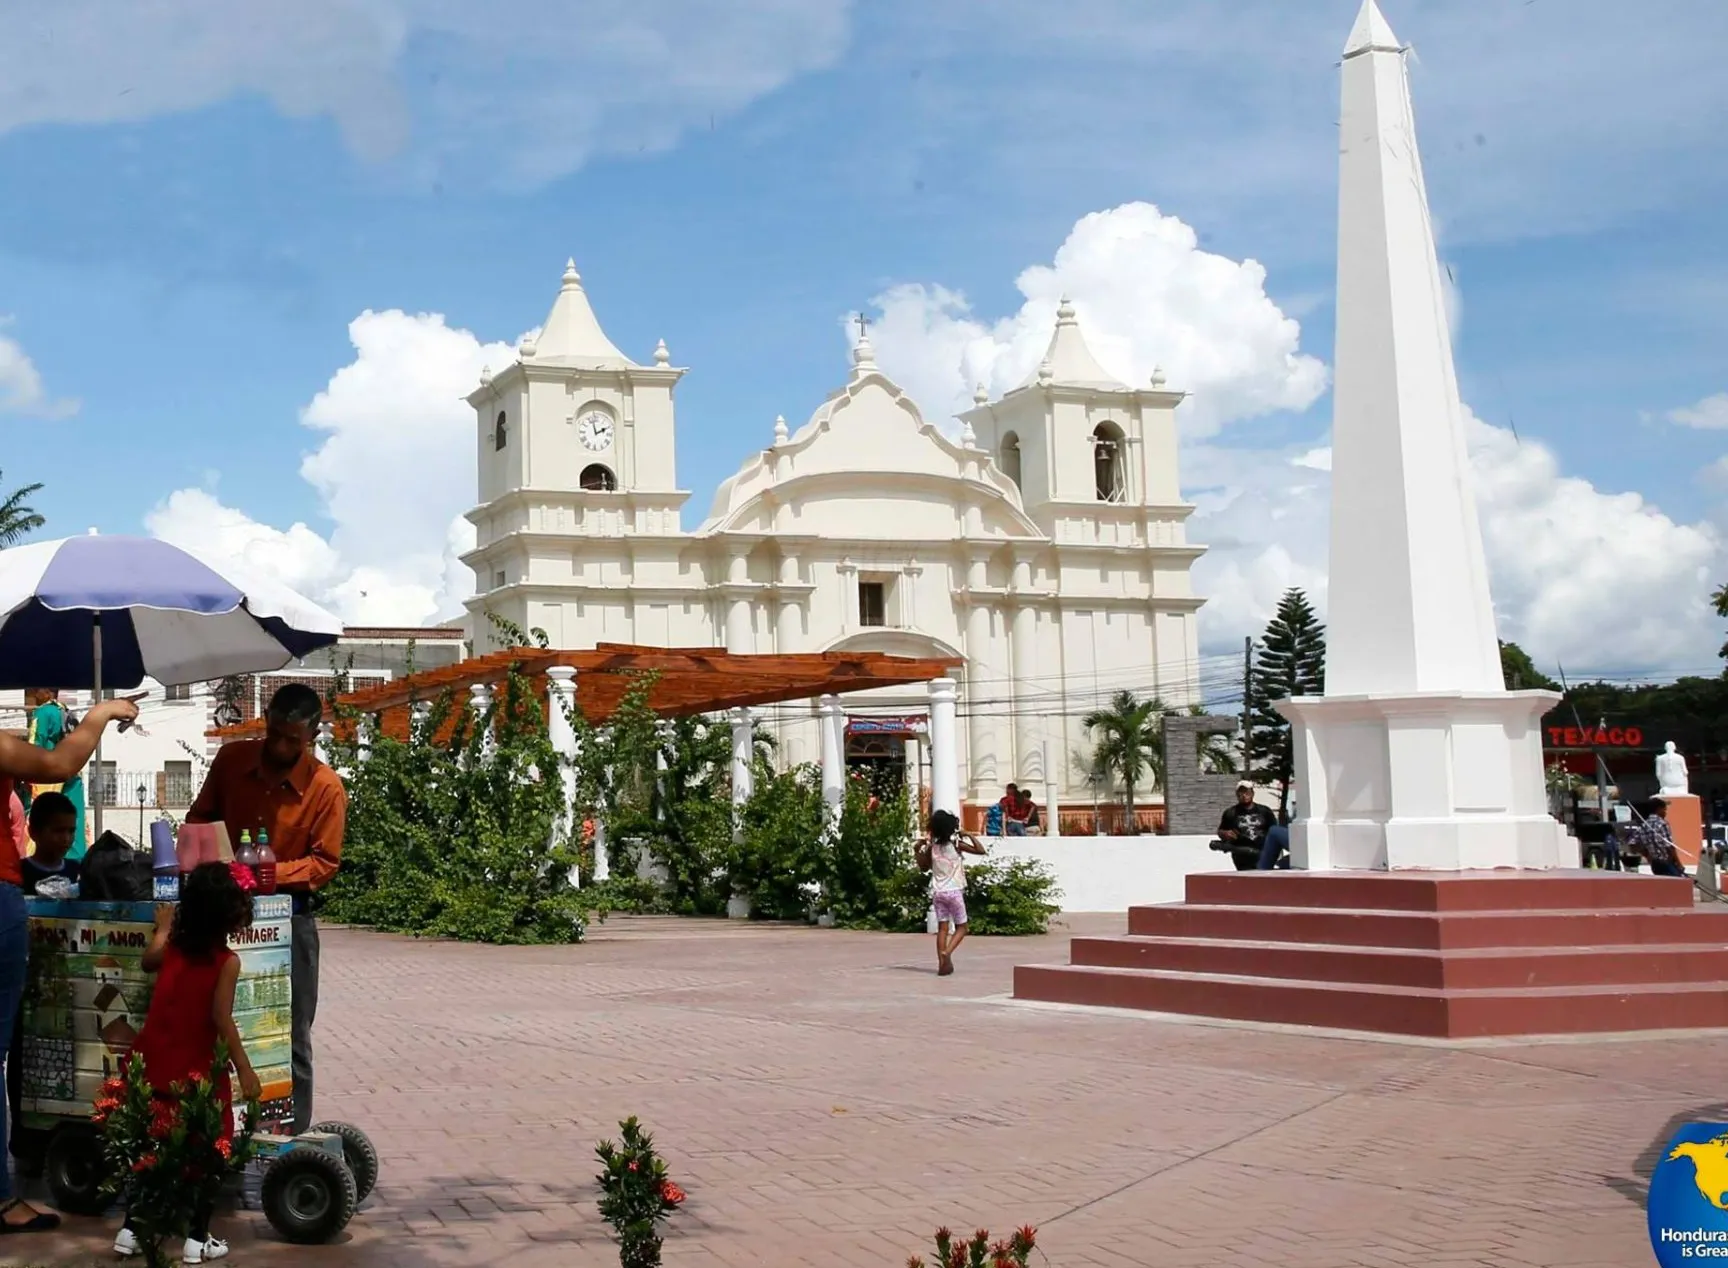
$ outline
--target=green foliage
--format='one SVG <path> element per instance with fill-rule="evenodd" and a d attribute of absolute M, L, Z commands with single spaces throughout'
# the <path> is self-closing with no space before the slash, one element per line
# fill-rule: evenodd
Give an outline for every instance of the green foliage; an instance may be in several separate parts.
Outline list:
<path fill-rule="evenodd" d="M 0 502 L 0 548 L 16 545 L 18 541 L 43 527 L 46 522 L 43 516 L 36 512 L 27 500 L 42 490 L 44 486 L 39 482 L 15 489 Z"/>
<path fill-rule="evenodd" d="M 938 1229 L 934 1238 L 936 1259 L 930 1268 L 1026 1268 L 1036 1244 L 1036 1229 L 1028 1225 L 1017 1230 L 1008 1238 L 991 1243 L 987 1230 L 977 1230 L 969 1240 L 957 1241 L 947 1227 Z M 923 1259 L 915 1255 L 908 1260 L 907 1268 L 926 1268 Z"/>
<path fill-rule="evenodd" d="M 754 773 L 754 791 L 740 810 L 738 842 L 729 852 L 728 870 L 732 892 L 750 898 L 753 916 L 760 919 L 801 920 L 812 914 L 809 887 L 820 887 L 827 873 L 826 817 L 818 768 L 808 763 L 784 772 L 774 772 L 765 760 L 758 759 Z"/>
<path fill-rule="evenodd" d="M 163 1243 L 186 1236 L 197 1211 L 216 1199 L 229 1175 L 243 1167 L 251 1152 L 251 1124 L 256 1121 L 256 1105 L 248 1105 L 246 1134 L 234 1141 L 230 1138 L 227 1106 L 209 1077 L 173 1086 L 168 1096 L 157 1096 L 144 1075 L 144 1061 L 129 1061 L 125 1075 L 107 1080 L 96 1099 L 92 1118 L 101 1130 L 106 1193 L 126 1194 L 132 1226 L 147 1265 L 153 1268 L 170 1264 Z M 215 1056 L 215 1068 L 225 1068 L 228 1055 L 219 1043 Z"/>
<path fill-rule="evenodd" d="M 1501 640 L 1499 646 L 1503 677 L 1506 688 L 1513 691 L 1537 689 L 1559 691 L 1562 684 L 1538 670 L 1529 655 L 1517 643 Z"/>
<path fill-rule="evenodd" d="M 567 882 L 578 855 L 560 818 L 560 759 L 548 739 L 544 714 L 528 679 L 512 670 L 483 720 L 447 694 L 414 722 L 408 743 L 378 736 L 363 762 L 351 745 L 338 747 L 334 763 L 349 770 L 350 809 L 343 867 L 327 891 L 330 918 L 399 932 L 495 943 L 552 943 L 580 941 L 583 931 L 580 895 Z M 453 721 L 449 739 L 436 738 Z"/>
<path fill-rule="evenodd" d="M 1094 747 L 1089 760 L 1089 781 L 1100 787 L 1114 778 L 1123 787 L 1123 801 L 1128 831 L 1133 832 L 1136 787 L 1148 782 L 1155 787 L 1163 782 L 1162 718 L 1166 707 L 1155 697 L 1142 700 L 1129 690 L 1117 691 L 1107 708 L 1088 713 L 1081 723 L 1094 738 Z"/>
<path fill-rule="evenodd" d="M 1710 601 L 1713 609 L 1718 616 L 1728 620 L 1728 582 L 1717 588 L 1713 593 Z M 1728 660 L 1728 641 L 1725 641 L 1719 652 L 1720 657 Z"/>
<path fill-rule="evenodd" d="M 597 1179 L 602 1195 L 598 1205 L 601 1217 L 612 1226 L 619 1241 L 621 1268 L 659 1268 L 663 1241 L 657 1228 L 687 1200 L 683 1190 L 669 1179 L 666 1164 L 655 1152 L 651 1135 L 643 1130 L 634 1115 L 620 1123 L 621 1141 L 603 1141 L 596 1146 L 596 1155 L 603 1167 Z"/>
<path fill-rule="evenodd" d="M 1644 731 L 1646 746 L 1657 747 L 1664 741 L 1672 739 L 1683 754 L 1714 756 L 1728 754 L 1728 674 L 1715 678 L 1685 677 L 1668 684 L 1631 686 L 1602 682 L 1570 684 L 1563 702 L 1544 719 L 1544 726 L 1577 726 L 1579 720 L 1591 726 L 1604 719 L 1610 726 L 1639 727 Z"/>
<path fill-rule="evenodd" d="M 839 827 L 823 883 L 825 904 L 839 926 L 906 931 L 922 929 L 928 904 L 927 884 L 915 861 L 911 838 L 911 810 L 905 790 L 885 799 L 874 796 L 866 779 L 856 775 L 848 781 Z"/>
<path fill-rule="evenodd" d="M 603 922 L 611 914 L 673 914 L 673 908 L 663 887 L 654 880 L 632 874 L 628 875 L 614 874 L 605 881 L 586 884 L 581 889 L 579 902 L 582 910 Z"/>
<path fill-rule="evenodd" d="M 647 853 L 667 874 L 666 910 L 683 914 L 714 915 L 724 911 L 728 896 L 724 881 L 733 828 L 730 795 L 731 727 L 698 716 L 659 722 L 647 706 L 647 680 L 627 694 L 625 705 L 596 743 L 606 755 L 613 795 L 605 814 L 610 841 L 619 842 L 621 859 L 626 845 Z"/>
<path fill-rule="evenodd" d="M 1047 931 L 1049 919 L 1060 910 L 1057 900 L 1060 896 L 1054 877 L 1044 864 L 1033 860 L 1015 859 L 1002 862 L 974 862 L 967 858 L 965 899 L 970 933 L 1015 936 L 1039 935 Z"/>
<path fill-rule="evenodd" d="M 1291 726 L 1274 707 L 1274 702 L 1288 698 L 1323 694 L 1325 682 L 1325 631 L 1302 590 L 1293 587 L 1282 596 L 1276 613 L 1264 631 L 1249 688 L 1249 765 L 1255 780 L 1280 787 L 1280 816 L 1287 812 L 1290 786 L 1294 773 L 1294 744 Z"/>

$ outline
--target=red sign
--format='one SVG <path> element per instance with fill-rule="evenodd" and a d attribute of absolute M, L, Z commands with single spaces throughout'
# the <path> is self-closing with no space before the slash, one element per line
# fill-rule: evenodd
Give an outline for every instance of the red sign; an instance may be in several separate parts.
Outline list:
<path fill-rule="evenodd" d="M 1550 748 L 1614 747 L 1637 748 L 1641 746 L 1644 738 L 1641 729 L 1637 727 L 1608 727 L 1584 728 L 1551 726 L 1547 728 Z"/>

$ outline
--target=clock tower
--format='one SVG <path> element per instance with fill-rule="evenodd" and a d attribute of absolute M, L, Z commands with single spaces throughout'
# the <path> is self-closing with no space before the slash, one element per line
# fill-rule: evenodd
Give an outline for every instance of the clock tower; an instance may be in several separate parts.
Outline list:
<path fill-rule="evenodd" d="M 536 561 L 557 536 L 625 539 L 640 535 L 677 535 L 681 530 L 681 509 L 689 493 L 678 489 L 675 465 L 674 392 L 685 370 L 673 367 L 663 340 L 646 366 L 632 361 L 604 334 L 572 260 L 566 266 L 557 298 L 539 331 L 522 339 L 515 362 L 500 371 L 483 370 L 480 385 L 466 398 L 476 411 L 478 505 L 466 516 L 476 527 L 477 545 L 464 559 L 475 571 L 478 602 L 526 628 L 535 622 L 531 590 L 548 565 Z M 486 630 L 473 631 L 484 646 Z"/>

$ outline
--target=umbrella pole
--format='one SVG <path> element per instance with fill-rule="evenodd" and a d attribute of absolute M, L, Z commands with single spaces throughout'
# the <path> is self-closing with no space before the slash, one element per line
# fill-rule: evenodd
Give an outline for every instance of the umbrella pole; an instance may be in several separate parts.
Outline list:
<path fill-rule="evenodd" d="M 105 782 L 103 778 L 102 755 L 102 735 L 100 731 L 91 763 L 95 770 L 92 843 L 101 836 L 103 829 L 103 809 L 105 798 Z M 102 701 L 102 653 L 100 615 L 94 617 L 93 644 L 93 707 Z M 86 796 L 92 791 L 91 780 L 86 779 Z"/>

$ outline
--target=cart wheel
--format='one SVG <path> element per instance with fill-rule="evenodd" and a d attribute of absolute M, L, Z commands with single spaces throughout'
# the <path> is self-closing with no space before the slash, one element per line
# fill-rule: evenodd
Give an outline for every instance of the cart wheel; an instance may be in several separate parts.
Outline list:
<path fill-rule="evenodd" d="M 56 1206 L 67 1213 L 83 1215 L 99 1215 L 105 1212 L 113 1198 L 101 1189 L 107 1173 L 100 1134 L 91 1124 L 75 1123 L 63 1126 L 54 1132 L 44 1159 L 46 1180 Z"/>
<path fill-rule="evenodd" d="M 348 1224 L 356 1207 L 356 1189 L 354 1175 L 343 1161 L 319 1149 L 299 1147 L 280 1155 L 264 1174 L 261 1191 L 262 1208 L 269 1222 L 287 1241 L 299 1244 L 316 1244 L 330 1241 Z"/>
<path fill-rule="evenodd" d="M 338 1136 L 342 1140 L 344 1159 L 354 1176 L 357 1203 L 363 1203 L 372 1192 L 378 1179 L 380 1166 L 378 1154 L 370 1139 L 360 1128 L 348 1123 L 337 1121 L 326 1121 L 312 1126 L 311 1132 Z"/>

